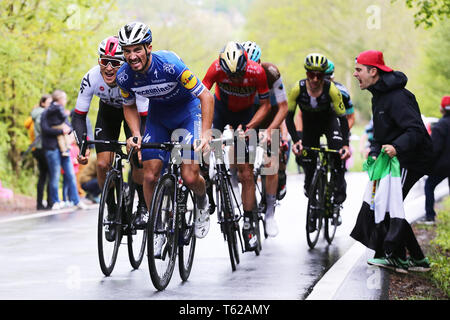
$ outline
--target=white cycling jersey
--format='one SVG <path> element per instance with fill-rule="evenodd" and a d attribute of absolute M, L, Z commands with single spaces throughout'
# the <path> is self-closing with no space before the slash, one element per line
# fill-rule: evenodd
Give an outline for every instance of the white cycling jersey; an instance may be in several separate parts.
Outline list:
<path fill-rule="evenodd" d="M 106 84 L 100 72 L 100 66 L 98 65 L 88 71 L 82 80 L 76 104 L 75 111 L 80 114 L 87 114 L 89 110 L 92 99 L 94 95 L 99 97 L 104 103 L 115 108 L 122 108 L 123 102 L 124 100 L 121 94 L 118 86 L 112 87 Z M 141 116 L 147 115 L 149 103 L 148 99 L 142 96 L 136 95 L 136 103 L 138 111 Z"/>

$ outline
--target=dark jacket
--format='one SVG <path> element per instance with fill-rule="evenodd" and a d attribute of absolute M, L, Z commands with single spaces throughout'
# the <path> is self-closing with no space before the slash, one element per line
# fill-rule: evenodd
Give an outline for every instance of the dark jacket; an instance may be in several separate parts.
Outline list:
<path fill-rule="evenodd" d="M 69 127 L 71 126 L 67 116 L 64 111 L 64 107 L 60 105 L 53 102 L 42 114 L 41 117 L 42 141 L 42 148 L 45 150 L 53 150 L 58 148 L 58 145 L 56 137 L 59 135 L 63 134 L 63 130 L 59 129 L 53 129 L 52 126 L 59 125 L 65 122 Z"/>
<path fill-rule="evenodd" d="M 433 146 L 433 153 L 435 162 L 432 173 L 433 175 L 449 177 L 450 175 L 450 113 L 448 113 L 436 123 L 433 127 L 431 135 Z"/>
<path fill-rule="evenodd" d="M 372 101 L 372 106 L 374 129 L 374 135 L 370 155 L 376 156 L 380 153 L 382 144 L 390 144 L 394 146 L 397 152 L 397 157 L 402 168 L 405 168 L 422 173 L 428 174 L 430 170 L 432 162 L 432 142 L 423 122 L 418 104 L 413 94 L 405 88 L 408 78 L 401 72 L 396 71 L 382 74 L 379 81 L 367 89 L 373 94 Z"/>

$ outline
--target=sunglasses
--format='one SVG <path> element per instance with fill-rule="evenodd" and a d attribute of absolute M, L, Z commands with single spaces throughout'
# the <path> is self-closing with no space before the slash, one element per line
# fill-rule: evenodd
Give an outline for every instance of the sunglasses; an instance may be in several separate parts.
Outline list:
<path fill-rule="evenodd" d="M 123 63 L 123 61 L 115 59 L 101 58 L 99 58 L 99 64 L 104 67 L 107 67 L 110 63 L 112 68 L 120 68 L 120 67 Z"/>
<path fill-rule="evenodd" d="M 306 73 L 308 78 L 313 79 L 314 79 L 316 76 L 318 80 L 320 80 L 324 78 L 325 74 L 321 72 L 317 72 L 307 71 Z"/>

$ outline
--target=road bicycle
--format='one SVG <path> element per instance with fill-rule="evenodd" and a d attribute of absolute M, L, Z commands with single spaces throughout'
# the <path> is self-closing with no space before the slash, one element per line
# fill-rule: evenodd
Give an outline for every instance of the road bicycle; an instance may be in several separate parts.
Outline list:
<path fill-rule="evenodd" d="M 105 276 L 109 276 L 113 270 L 117 259 L 119 247 L 124 235 L 127 239 L 128 254 L 130 263 L 134 269 L 138 269 L 143 259 L 145 251 L 147 236 L 147 230 L 137 229 L 134 225 L 137 212 L 138 197 L 134 187 L 130 188 L 133 183 L 131 179 L 128 183 L 124 183 L 123 162 L 125 159 L 129 164 L 133 149 L 127 154 L 122 151 L 122 148 L 126 146 L 126 142 L 115 141 L 111 140 L 87 140 L 86 135 L 84 133 L 80 148 L 81 155 L 85 155 L 86 149 L 89 144 L 113 146 L 115 150 L 113 160 L 110 168 L 107 173 L 100 200 L 97 230 L 97 242 L 99 262 L 102 271 Z"/>
<path fill-rule="evenodd" d="M 232 138 L 220 138 L 211 140 L 212 150 L 210 160 L 210 176 L 216 191 L 216 199 L 217 217 L 220 228 L 228 247 L 229 254 L 232 271 L 236 271 L 236 265 L 240 263 L 239 250 L 244 254 L 245 251 L 240 231 L 239 222 L 243 216 L 243 211 L 239 200 L 241 196 L 237 191 L 238 188 L 233 188 L 231 177 L 229 161 L 229 148 L 238 141 L 236 136 Z M 258 244 L 255 250 L 255 254 L 259 256 L 261 248 L 260 245 L 261 240 L 259 226 L 257 218 L 257 213 L 255 210 L 253 220 L 254 221 L 255 233 L 257 237 Z M 248 154 L 248 147 L 245 143 L 245 150 Z"/>
<path fill-rule="evenodd" d="M 195 213 L 197 209 L 196 204 L 196 198 L 193 192 L 184 185 L 181 176 L 181 151 L 187 147 L 177 142 L 169 142 L 165 143 L 141 143 L 141 149 L 157 149 L 164 150 L 171 153 L 170 162 L 168 167 L 164 174 L 160 177 L 154 190 L 150 211 L 150 215 L 147 227 L 147 240 L 148 262 L 151 280 L 156 289 L 160 291 L 164 290 L 169 283 L 174 270 L 176 259 L 178 252 L 179 272 L 182 280 L 187 281 L 193 265 L 196 241 L 194 230 Z"/>
<path fill-rule="evenodd" d="M 322 226 L 324 224 L 324 236 L 328 243 L 331 244 L 335 235 L 339 217 L 339 213 L 341 206 L 334 201 L 335 183 L 338 170 L 332 165 L 333 161 L 332 156 L 340 155 L 339 150 L 333 150 L 322 146 L 320 147 L 303 147 L 302 156 L 306 156 L 310 152 L 316 154 L 317 164 L 308 193 L 308 199 L 306 223 L 306 229 L 307 241 L 310 248 L 313 249 L 317 243 Z"/>

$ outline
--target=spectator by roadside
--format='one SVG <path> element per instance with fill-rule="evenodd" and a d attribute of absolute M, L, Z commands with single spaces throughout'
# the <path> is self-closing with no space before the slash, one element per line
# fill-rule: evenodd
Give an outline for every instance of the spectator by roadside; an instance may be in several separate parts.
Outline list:
<path fill-rule="evenodd" d="M 46 157 L 45 156 L 45 152 L 42 146 L 41 117 L 42 113 L 49 107 L 52 101 L 52 98 L 50 94 L 44 94 L 41 98 L 38 106 L 34 108 L 31 112 L 31 117 L 33 121 L 34 133 L 34 149 L 32 152 L 33 156 L 37 161 L 39 173 L 38 172 L 37 191 L 37 210 L 43 210 L 50 209 L 53 205 L 50 195 L 49 171 Z M 43 200 L 44 192 L 45 186 L 47 191 L 47 203 L 44 207 Z"/>
<path fill-rule="evenodd" d="M 95 156 L 91 156 L 87 165 L 83 169 L 80 173 L 79 177 L 79 181 L 83 190 L 86 192 L 86 198 L 92 201 L 92 202 L 99 203 L 99 199 L 101 192 L 98 182 L 97 177 L 97 159 Z"/>
<path fill-rule="evenodd" d="M 431 138 L 433 143 L 433 148 L 434 164 L 432 172 L 428 177 L 425 184 L 425 194 L 426 198 L 425 203 L 425 210 L 426 212 L 425 223 L 434 223 L 436 214 L 434 207 L 435 201 L 434 192 L 437 185 L 447 178 L 450 187 L 450 96 L 444 96 L 441 101 L 440 110 L 443 116 L 433 127 L 431 134 Z"/>
<path fill-rule="evenodd" d="M 62 209 L 64 205 L 59 198 L 59 180 L 61 172 L 61 166 L 64 171 L 64 179 L 66 179 L 69 187 L 68 191 L 70 199 L 73 199 L 74 205 L 81 209 L 87 208 L 80 200 L 77 188 L 75 175 L 70 156 L 63 156 L 59 148 L 57 140 L 57 136 L 63 134 L 69 134 L 72 130 L 64 109 L 67 103 L 67 96 L 65 92 L 61 90 L 55 90 L 52 95 L 53 102 L 44 112 L 41 117 L 42 137 L 42 143 L 46 156 L 49 167 L 50 177 L 50 193 L 53 204 L 52 209 Z M 51 127 L 60 124 L 61 117 L 65 119 L 60 130 Z"/>
<path fill-rule="evenodd" d="M 355 226 L 351 233 L 352 237 L 375 251 L 375 257 L 368 260 L 368 264 L 374 265 L 405 273 L 409 270 L 420 271 L 430 271 L 429 259 L 425 257 L 409 223 L 404 216 L 403 205 L 402 201 L 416 182 L 422 177 L 429 172 L 432 162 L 432 142 L 422 120 L 420 110 L 414 95 L 405 88 L 408 79 L 404 73 L 396 71 L 385 65 L 382 52 L 374 50 L 368 50 L 360 53 L 356 59 L 354 76 L 358 79 L 361 91 L 366 89 L 372 93 L 373 135 L 369 157 L 376 158 L 381 155 L 382 151 L 391 158 L 396 157 L 400 166 L 401 180 L 399 194 L 403 199 L 389 197 L 390 203 L 395 201 L 396 206 L 383 213 L 383 217 L 373 215 L 373 207 L 364 201 Z M 407 250 L 410 256 L 405 255 Z"/>

